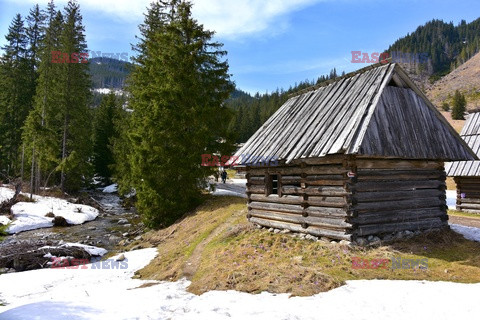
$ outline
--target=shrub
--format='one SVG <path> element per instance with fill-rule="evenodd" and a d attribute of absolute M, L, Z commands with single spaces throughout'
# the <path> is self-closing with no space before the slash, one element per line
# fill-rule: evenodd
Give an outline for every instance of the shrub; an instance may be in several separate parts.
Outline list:
<path fill-rule="evenodd" d="M 452 119 L 457 120 L 464 120 L 464 115 L 466 108 L 466 99 L 464 95 L 459 92 L 459 90 L 456 90 L 456 91 L 453 98 L 452 115 Z"/>
<path fill-rule="evenodd" d="M 7 231 L 8 225 L 6 225 L 0 224 L 0 241 L 2 241 L 4 236 L 8 235 Z"/>

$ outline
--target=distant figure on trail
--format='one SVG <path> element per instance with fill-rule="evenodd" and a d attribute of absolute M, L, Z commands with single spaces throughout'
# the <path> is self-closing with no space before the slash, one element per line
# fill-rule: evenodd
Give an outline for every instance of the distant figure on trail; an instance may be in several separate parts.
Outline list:
<path fill-rule="evenodd" d="M 227 176 L 227 172 L 224 170 L 223 172 L 222 170 L 221 176 L 223 183 L 226 183 Z"/>

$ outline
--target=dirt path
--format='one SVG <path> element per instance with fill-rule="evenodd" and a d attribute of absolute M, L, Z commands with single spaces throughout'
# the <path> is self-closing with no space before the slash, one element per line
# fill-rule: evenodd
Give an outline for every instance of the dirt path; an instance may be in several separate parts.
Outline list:
<path fill-rule="evenodd" d="M 449 215 L 449 223 L 457 224 L 465 226 L 480 228 L 480 217 L 478 218 L 474 218 L 458 216 Z"/>
<path fill-rule="evenodd" d="M 233 215 L 229 217 L 209 234 L 209 235 L 196 246 L 192 254 L 189 258 L 184 265 L 183 270 L 183 274 L 187 279 L 191 279 L 191 278 L 196 272 L 200 263 L 201 258 L 204 250 L 208 243 L 212 241 L 215 237 L 227 229 L 232 224 L 233 220 L 237 219 L 238 217 L 237 215 Z"/>

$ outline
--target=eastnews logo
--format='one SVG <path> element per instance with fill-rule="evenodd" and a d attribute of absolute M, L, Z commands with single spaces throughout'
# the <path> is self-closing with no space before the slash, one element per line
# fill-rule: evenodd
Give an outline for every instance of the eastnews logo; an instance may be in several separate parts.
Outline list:
<path fill-rule="evenodd" d="M 355 51 L 351 51 L 352 57 L 351 63 L 380 63 L 385 64 L 389 62 L 389 58 L 391 62 L 400 63 L 418 63 L 423 64 L 428 62 L 428 52 L 415 53 L 407 52 L 394 51 L 390 53 L 386 52 L 381 53 L 373 52 L 370 54 L 367 52 Z"/>
<path fill-rule="evenodd" d="M 278 166 L 278 156 L 254 156 L 249 154 L 237 156 L 220 156 L 209 154 L 202 154 L 201 156 L 202 160 L 201 165 L 204 166 L 217 166 L 221 167 L 230 166 L 235 166 L 240 164 L 248 166 Z"/>
<path fill-rule="evenodd" d="M 70 54 L 64 52 L 58 51 L 51 51 L 51 63 L 74 63 L 72 64 L 81 63 L 87 63 L 89 58 L 109 58 L 116 59 L 122 61 L 128 62 L 128 52 L 116 53 L 104 53 L 100 51 L 74 52 Z"/>
<path fill-rule="evenodd" d="M 418 259 L 407 259 L 400 257 L 396 257 L 389 259 L 366 259 L 358 257 L 352 257 L 352 268 L 355 269 L 394 269 L 428 269 L 428 258 Z"/>

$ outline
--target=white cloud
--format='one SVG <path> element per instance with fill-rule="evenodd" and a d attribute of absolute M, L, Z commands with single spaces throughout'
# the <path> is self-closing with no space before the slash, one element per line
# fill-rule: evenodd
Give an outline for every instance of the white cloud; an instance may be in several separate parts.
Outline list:
<path fill-rule="evenodd" d="M 215 31 L 220 37 L 231 38 L 237 38 L 245 35 L 249 35 L 267 31 L 278 32 L 278 28 L 285 28 L 285 18 L 289 13 L 300 10 L 322 0 L 193 0 L 193 14 L 195 18 L 207 28 Z M 143 21 L 143 15 L 152 0 L 139 0 L 135 1 L 127 0 L 79 0 L 80 5 L 83 10 L 87 9 L 101 12 L 113 17 L 130 23 L 134 22 L 138 24 Z M 45 0 L 27 0 L 33 4 L 38 3 L 44 6 L 49 1 Z M 54 2 L 59 6 L 64 6 L 67 0 L 58 0 Z M 10 0 L 8 1 L 14 2 L 17 0 Z"/>
<path fill-rule="evenodd" d="M 270 29 L 276 29 L 277 24 L 285 24 L 280 19 L 292 12 L 302 9 L 320 0 L 218 0 L 195 0 L 193 10 L 194 16 L 209 29 L 216 31 L 219 36 L 223 37 L 234 38 L 239 36 L 258 33 L 266 31 Z"/>

